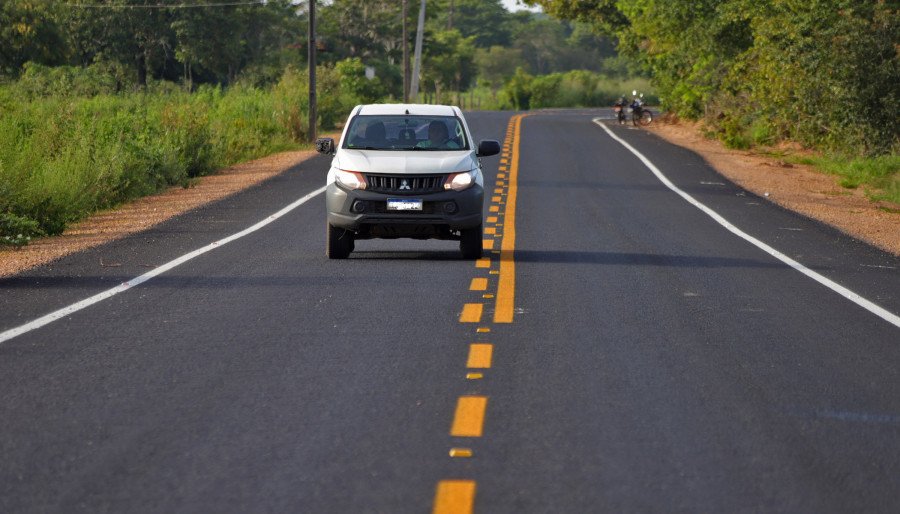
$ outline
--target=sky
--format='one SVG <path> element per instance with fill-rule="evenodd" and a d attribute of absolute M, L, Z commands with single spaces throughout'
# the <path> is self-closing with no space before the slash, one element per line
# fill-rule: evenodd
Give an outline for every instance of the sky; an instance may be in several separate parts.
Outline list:
<path fill-rule="evenodd" d="M 528 9 L 528 7 L 517 3 L 517 0 L 503 0 L 502 2 L 506 9 L 512 11 L 520 10 L 524 9 Z M 537 7 L 530 10 L 537 11 L 541 8 Z"/>

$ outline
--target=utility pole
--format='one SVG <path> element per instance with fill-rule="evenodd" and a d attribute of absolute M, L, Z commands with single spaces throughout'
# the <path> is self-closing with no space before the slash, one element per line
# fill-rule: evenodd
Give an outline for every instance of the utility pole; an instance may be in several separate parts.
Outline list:
<path fill-rule="evenodd" d="M 402 31 L 403 75 L 403 99 L 404 103 L 409 103 L 410 81 L 408 31 L 408 0 L 402 0 Z"/>
<path fill-rule="evenodd" d="M 316 46 L 315 25 L 315 16 L 316 0 L 309 0 L 309 16 L 308 39 L 308 56 L 309 78 L 309 111 L 308 115 L 309 121 L 309 127 L 308 134 L 310 142 L 315 142 L 317 135 L 317 109 L 316 86 L 316 54 L 317 50 Z"/>
<path fill-rule="evenodd" d="M 417 31 L 414 55 L 414 65 L 413 74 L 411 80 L 411 84 L 410 97 L 413 102 L 417 101 L 419 85 L 419 78 L 421 71 L 421 59 L 424 27 L 426 4 L 426 0 L 421 0 L 420 10 L 418 20 Z"/>

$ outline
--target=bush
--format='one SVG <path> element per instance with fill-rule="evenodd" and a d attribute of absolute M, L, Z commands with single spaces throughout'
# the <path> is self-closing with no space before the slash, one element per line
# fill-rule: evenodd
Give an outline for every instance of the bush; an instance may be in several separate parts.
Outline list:
<path fill-rule="evenodd" d="M 9 213 L 0 213 L 0 245 L 24 246 L 34 238 L 44 235 L 37 221 Z"/>
<path fill-rule="evenodd" d="M 507 82 L 504 91 L 510 105 L 517 109 L 540 108 L 599 107 L 611 106 L 622 94 L 629 98 L 633 89 L 643 93 L 645 102 L 649 105 L 656 105 L 660 99 L 650 90 L 649 80 L 643 79 L 633 79 L 625 81 L 612 80 L 602 75 L 584 70 L 575 70 L 564 73 L 557 73 L 534 77 L 518 69 L 516 74 Z"/>
<path fill-rule="evenodd" d="M 186 185 L 191 177 L 201 176 L 217 168 L 294 147 L 306 139 L 308 88 L 304 75 L 289 68 L 274 88 L 267 90 L 241 85 L 226 90 L 205 86 L 192 95 L 175 86 L 159 83 L 150 85 L 145 92 L 112 94 L 113 82 L 96 81 L 88 96 L 78 96 L 70 91 L 58 92 L 56 88 L 68 88 L 77 83 L 70 70 L 40 69 L 19 82 L 0 86 L 0 211 L 0 240 L 24 244 L 30 236 L 61 233 L 67 224 L 100 209 L 174 185 Z M 346 116 L 356 99 L 341 90 L 339 74 L 332 68 L 321 68 L 320 119 L 324 129 Z M 82 77 L 90 77 L 93 71 L 85 71 Z"/>

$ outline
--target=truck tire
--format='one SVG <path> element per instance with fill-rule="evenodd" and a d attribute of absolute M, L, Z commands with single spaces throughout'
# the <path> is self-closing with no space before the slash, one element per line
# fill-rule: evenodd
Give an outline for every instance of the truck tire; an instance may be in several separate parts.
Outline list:
<path fill-rule="evenodd" d="M 354 241 L 353 232 L 327 224 L 326 245 L 326 256 L 331 259 L 343 259 L 347 258 L 354 248 Z"/>
<path fill-rule="evenodd" d="M 470 229 L 464 229 L 460 231 L 460 249 L 463 259 L 470 260 L 479 259 L 482 255 L 482 245 L 483 241 L 482 226 L 480 223 L 478 226 Z"/>

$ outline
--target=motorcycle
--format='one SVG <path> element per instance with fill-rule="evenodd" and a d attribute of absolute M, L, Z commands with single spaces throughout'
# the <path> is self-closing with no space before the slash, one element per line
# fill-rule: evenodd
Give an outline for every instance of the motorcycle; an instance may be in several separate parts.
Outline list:
<path fill-rule="evenodd" d="M 643 93 L 637 96 L 637 92 L 633 90 L 633 95 L 636 96 L 631 105 L 632 119 L 633 125 L 637 126 L 639 124 L 644 126 L 648 125 L 652 122 L 653 116 L 651 112 L 643 106 Z"/>

